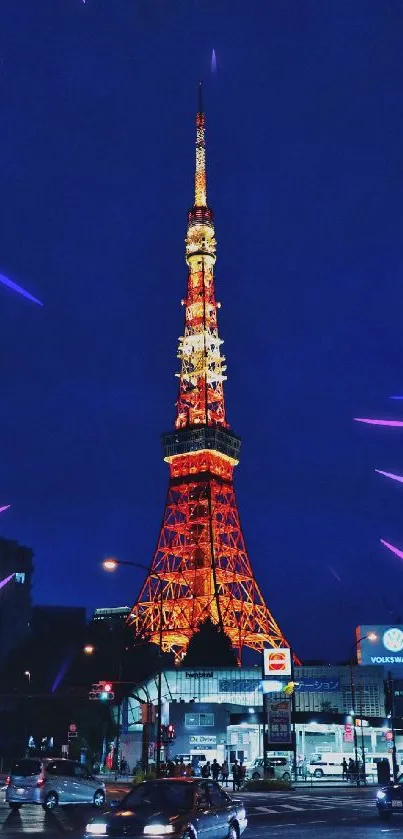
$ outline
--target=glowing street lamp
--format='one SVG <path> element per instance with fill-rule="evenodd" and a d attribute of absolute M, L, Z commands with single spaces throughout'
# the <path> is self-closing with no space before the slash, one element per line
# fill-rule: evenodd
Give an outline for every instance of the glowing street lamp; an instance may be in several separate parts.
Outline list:
<path fill-rule="evenodd" d="M 84 646 L 83 651 L 86 655 L 92 655 L 94 652 L 95 651 L 95 647 L 91 644 L 88 644 Z"/>
<path fill-rule="evenodd" d="M 117 560 L 111 557 L 106 559 L 102 562 L 102 565 L 103 569 L 109 572 L 113 572 L 117 569 L 118 565 L 123 564 L 122 562 L 118 562 Z M 123 563 L 126 564 L 130 564 L 128 563 Z"/>
<path fill-rule="evenodd" d="M 27 671 L 24 671 L 24 676 L 26 676 L 30 685 L 31 682 L 31 672 L 29 670 L 25 670 Z"/>
<path fill-rule="evenodd" d="M 162 700 L 162 644 L 163 640 L 162 636 L 163 624 L 163 590 L 162 579 L 160 579 L 159 603 L 160 615 L 159 652 L 158 663 L 157 686 L 157 713 L 158 721 L 156 743 L 156 774 L 158 778 L 160 774 L 161 754 L 162 741 L 161 732 Z M 120 560 L 111 557 L 106 559 L 102 563 L 103 569 L 109 572 L 114 572 L 119 566 L 129 566 L 139 568 L 148 572 L 150 568 L 141 563 L 132 561 Z M 117 744 L 116 753 L 118 762 L 120 727 L 120 703 L 118 709 Z"/>

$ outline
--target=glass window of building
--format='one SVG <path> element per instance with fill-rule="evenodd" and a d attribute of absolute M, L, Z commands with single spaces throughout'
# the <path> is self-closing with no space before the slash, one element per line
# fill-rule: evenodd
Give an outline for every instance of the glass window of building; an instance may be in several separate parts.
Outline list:
<path fill-rule="evenodd" d="M 209 727 L 207 726 L 213 727 L 214 725 L 214 714 L 212 713 L 200 713 L 200 720 L 199 724 L 201 728 L 203 726 L 205 727 Z"/>

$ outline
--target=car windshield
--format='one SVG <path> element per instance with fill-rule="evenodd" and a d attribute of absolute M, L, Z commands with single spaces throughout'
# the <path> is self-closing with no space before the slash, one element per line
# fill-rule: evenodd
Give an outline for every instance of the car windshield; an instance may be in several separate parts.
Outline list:
<path fill-rule="evenodd" d="M 22 759 L 13 762 L 11 770 L 11 775 L 27 777 L 28 776 L 32 776 L 40 774 L 41 770 L 41 765 L 39 761 L 30 759 Z"/>
<path fill-rule="evenodd" d="M 146 782 L 141 784 L 128 794 L 121 803 L 121 807 L 129 808 L 135 811 L 143 809 L 168 809 L 174 811 L 190 810 L 192 808 L 194 795 L 193 784 L 183 783 L 171 783 L 163 781 L 162 783 L 154 782 Z"/>

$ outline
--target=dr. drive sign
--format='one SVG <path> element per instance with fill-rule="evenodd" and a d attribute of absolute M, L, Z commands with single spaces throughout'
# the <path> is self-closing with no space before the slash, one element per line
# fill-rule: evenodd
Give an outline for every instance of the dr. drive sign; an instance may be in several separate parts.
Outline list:
<path fill-rule="evenodd" d="M 357 628 L 357 635 L 360 640 L 358 655 L 359 663 L 365 665 L 390 665 L 403 663 L 403 625 L 377 625 L 375 626 L 363 625 Z M 374 637 L 375 634 L 376 640 L 371 641 L 369 636 Z"/>

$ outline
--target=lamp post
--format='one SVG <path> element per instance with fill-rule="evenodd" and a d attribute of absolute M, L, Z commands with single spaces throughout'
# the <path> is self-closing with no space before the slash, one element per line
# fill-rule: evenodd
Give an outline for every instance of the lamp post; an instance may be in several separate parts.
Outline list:
<path fill-rule="evenodd" d="M 156 752 L 156 772 L 157 778 L 160 774 L 161 754 L 161 748 L 162 744 L 161 737 L 161 721 L 162 699 L 162 651 L 163 633 L 162 629 L 163 619 L 163 593 L 162 580 L 160 579 L 159 593 L 160 593 L 159 603 L 160 615 L 159 640 L 158 672 L 157 675 L 157 729 Z M 129 566 L 138 568 L 144 570 L 149 574 L 150 568 L 143 564 L 132 561 L 120 560 L 113 558 L 107 558 L 102 563 L 102 567 L 109 572 L 114 572 L 118 566 Z M 117 754 L 119 749 L 120 729 L 120 703 L 118 709 Z"/>
<path fill-rule="evenodd" d="M 28 680 L 29 686 L 31 682 L 31 672 L 29 670 L 25 670 L 27 671 L 24 671 L 24 676 L 26 676 Z"/>
<path fill-rule="evenodd" d="M 353 725 L 354 751 L 356 771 L 356 783 L 358 788 L 360 785 L 360 774 L 358 764 L 358 744 L 356 726 L 356 696 L 354 674 L 354 656 L 360 642 L 364 640 L 377 641 L 377 636 L 375 633 L 371 632 L 359 638 L 358 638 L 351 648 L 349 666 L 350 664 L 350 682 L 352 706 Z M 362 723 L 362 719 L 361 718 L 361 746 L 363 770 L 363 776 L 364 784 L 366 784 L 365 757 L 364 742 Z"/>

